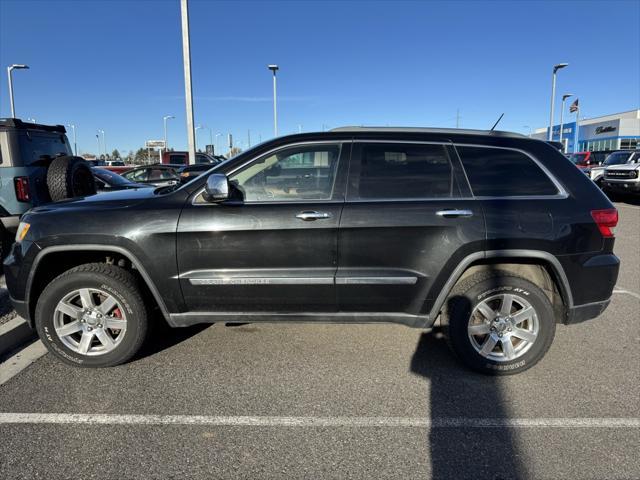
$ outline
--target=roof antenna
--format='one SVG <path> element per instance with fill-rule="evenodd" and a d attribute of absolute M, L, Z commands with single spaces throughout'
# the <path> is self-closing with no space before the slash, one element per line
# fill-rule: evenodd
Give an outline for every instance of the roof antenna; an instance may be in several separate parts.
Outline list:
<path fill-rule="evenodd" d="M 500 122 L 504 115 L 504 113 L 502 113 L 498 119 L 490 130 L 491 131 L 493 131 L 498 124 Z"/>

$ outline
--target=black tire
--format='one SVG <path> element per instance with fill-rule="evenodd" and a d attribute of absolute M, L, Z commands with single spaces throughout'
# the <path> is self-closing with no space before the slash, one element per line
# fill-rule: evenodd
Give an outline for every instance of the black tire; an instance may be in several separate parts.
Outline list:
<path fill-rule="evenodd" d="M 88 196 L 96 193 L 96 184 L 89 164 L 83 159 L 79 157 L 67 156 L 63 156 L 53 160 L 47 171 L 47 187 L 52 201 L 57 201 L 80 196 Z"/>
<path fill-rule="evenodd" d="M 148 326 L 148 311 L 135 278 L 132 274 L 119 267 L 100 263 L 92 263 L 78 266 L 65 272 L 56 278 L 47 286 L 38 299 L 35 312 L 35 325 L 40 338 L 52 354 L 67 364 L 79 367 L 108 367 L 121 364 L 132 358 L 139 350 L 147 336 Z M 126 329 L 123 336 L 113 350 L 96 356 L 84 355 L 72 349 L 62 341 L 55 329 L 54 317 L 56 308 L 59 302 L 72 292 L 81 289 L 95 289 L 109 293 L 118 303 L 118 308 L 123 307 L 126 320 Z M 97 335 L 92 341 L 92 345 L 100 346 Z"/>
<path fill-rule="evenodd" d="M 462 362 L 473 370 L 492 375 L 508 375 L 523 372 L 541 360 L 548 350 L 554 338 L 556 323 L 553 308 L 547 296 L 538 286 L 523 278 L 510 273 L 498 270 L 480 272 L 470 276 L 455 287 L 447 302 L 443 317 L 448 342 L 451 349 Z M 515 297 L 513 315 L 517 314 L 518 299 L 528 303 L 534 309 L 535 317 L 518 326 L 524 328 L 537 323 L 537 335 L 527 348 L 528 343 L 514 336 L 518 328 L 507 321 L 505 325 L 514 330 L 500 331 L 506 326 L 485 321 L 486 326 L 495 329 L 485 336 L 481 334 L 471 339 L 468 329 L 473 312 L 483 300 L 498 306 L 502 304 L 501 298 L 491 299 L 507 293 Z M 513 360 L 508 360 L 503 345 L 504 339 L 522 350 Z M 487 341 L 491 337 L 498 342 L 488 356 L 482 354 L 476 349 L 485 345 L 482 340 Z M 474 313 L 475 322 L 481 322 L 482 314 Z M 495 321 L 501 321 L 499 316 Z M 475 347 L 474 340 L 478 343 Z"/>

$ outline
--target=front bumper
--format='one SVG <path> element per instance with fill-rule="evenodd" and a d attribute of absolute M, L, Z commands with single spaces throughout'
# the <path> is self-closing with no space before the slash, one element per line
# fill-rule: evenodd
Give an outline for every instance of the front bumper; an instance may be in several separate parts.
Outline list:
<path fill-rule="evenodd" d="M 608 190 L 620 193 L 640 193 L 640 182 L 635 181 L 633 182 L 613 182 L 605 179 L 604 185 Z"/>

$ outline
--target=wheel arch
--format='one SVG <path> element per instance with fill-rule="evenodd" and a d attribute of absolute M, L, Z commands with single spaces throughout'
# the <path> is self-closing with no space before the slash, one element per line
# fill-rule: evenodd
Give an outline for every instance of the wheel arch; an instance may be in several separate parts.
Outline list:
<path fill-rule="evenodd" d="M 106 257 L 111 257 L 118 261 L 124 259 L 130 263 L 134 271 L 140 278 L 148 292 L 159 308 L 165 319 L 169 321 L 169 312 L 163 299 L 150 276 L 138 258 L 128 250 L 118 246 L 93 244 L 75 244 L 71 245 L 52 246 L 43 248 L 35 258 L 27 280 L 25 299 L 29 309 L 30 323 L 33 323 L 36 302 L 39 295 L 50 281 L 64 271 L 84 263 L 90 263 L 97 260 L 105 263 Z M 56 267 L 52 270 L 48 270 L 44 267 L 51 264 Z M 71 255 L 73 258 L 70 262 Z"/>
<path fill-rule="evenodd" d="M 473 253 L 464 258 L 452 273 L 436 299 L 429 314 L 429 322 L 434 323 L 455 285 L 465 278 L 479 271 L 493 269 L 502 270 L 522 276 L 528 276 L 545 291 L 557 313 L 563 316 L 573 305 L 573 299 L 566 273 L 557 258 L 548 252 L 536 250 L 513 249 L 511 250 L 496 250 Z"/>

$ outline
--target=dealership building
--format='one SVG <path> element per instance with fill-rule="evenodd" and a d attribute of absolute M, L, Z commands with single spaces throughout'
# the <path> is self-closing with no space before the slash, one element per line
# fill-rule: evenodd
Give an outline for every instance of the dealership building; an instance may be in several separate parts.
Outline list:
<path fill-rule="evenodd" d="M 566 152 L 583 151 L 607 151 L 623 149 L 640 149 L 640 109 L 628 111 L 609 115 L 579 120 L 578 137 L 576 144 L 576 128 L 575 115 L 571 114 L 566 115 L 567 119 L 563 126 L 563 142 L 566 146 Z M 531 136 L 538 139 L 547 140 L 548 127 L 535 130 Z M 552 138 L 555 142 L 560 140 L 560 125 L 554 125 Z M 574 117 L 573 121 L 569 120 Z"/>

